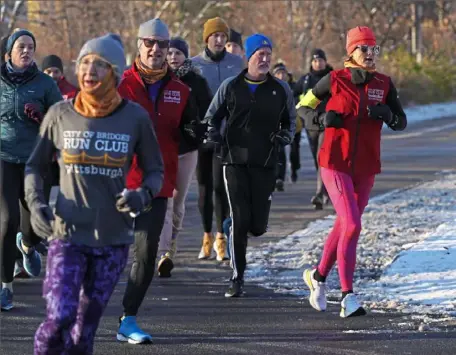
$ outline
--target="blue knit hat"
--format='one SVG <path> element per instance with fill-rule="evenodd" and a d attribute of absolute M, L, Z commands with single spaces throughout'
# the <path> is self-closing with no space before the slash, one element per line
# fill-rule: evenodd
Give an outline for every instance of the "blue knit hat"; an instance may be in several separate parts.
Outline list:
<path fill-rule="evenodd" d="M 183 38 L 179 37 L 172 37 L 170 41 L 170 43 L 169 47 L 171 48 L 175 48 L 181 51 L 185 56 L 187 59 L 189 56 L 189 48 L 187 43 Z"/>
<path fill-rule="evenodd" d="M 269 48 L 272 50 L 273 45 L 272 44 L 271 40 L 266 36 L 262 34 L 258 33 L 250 36 L 245 40 L 245 54 L 248 61 L 252 55 L 257 51 L 262 48 Z"/>
<path fill-rule="evenodd" d="M 31 37 L 34 43 L 35 51 L 36 49 L 36 41 L 34 35 L 29 31 L 25 29 L 18 29 L 10 35 L 7 41 L 6 50 L 9 56 L 11 54 L 14 44 L 18 38 L 25 35 Z"/>

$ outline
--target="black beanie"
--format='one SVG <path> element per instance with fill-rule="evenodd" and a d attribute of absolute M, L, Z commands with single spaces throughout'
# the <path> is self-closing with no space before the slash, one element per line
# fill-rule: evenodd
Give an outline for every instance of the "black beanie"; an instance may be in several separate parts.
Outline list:
<path fill-rule="evenodd" d="M 311 54 L 311 58 L 312 60 L 315 59 L 320 58 L 326 61 L 327 61 L 326 55 L 324 51 L 321 49 L 317 48 L 313 50 Z"/>
<path fill-rule="evenodd" d="M 230 29 L 229 39 L 228 42 L 232 42 L 238 44 L 243 50 L 242 36 L 240 33 L 232 29 Z"/>
<path fill-rule="evenodd" d="M 286 64 L 279 62 L 281 63 L 278 63 L 273 66 L 272 73 L 274 75 L 279 71 L 284 71 L 288 73 L 288 71 L 285 65 Z"/>
<path fill-rule="evenodd" d="M 185 56 L 187 59 L 189 56 L 189 48 L 187 43 L 183 38 L 179 37 L 172 37 L 170 41 L 169 48 L 175 48 L 181 51 Z"/>
<path fill-rule="evenodd" d="M 44 58 L 42 62 L 42 71 L 44 71 L 49 68 L 54 67 L 59 68 L 63 73 L 63 64 L 61 58 L 56 55 L 49 55 Z"/>

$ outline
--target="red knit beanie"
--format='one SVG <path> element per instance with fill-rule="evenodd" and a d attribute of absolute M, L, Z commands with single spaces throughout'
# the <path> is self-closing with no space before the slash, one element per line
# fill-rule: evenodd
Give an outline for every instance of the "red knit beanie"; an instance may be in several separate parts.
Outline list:
<path fill-rule="evenodd" d="M 357 27 L 350 29 L 347 34 L 346 49 L 348 55 L 351 55 L 358 45 L 367 45 L 372 46 L 376 45 L 376 38 L 373 32 L 369 27 L 365 26 L 357 26 Z"/>

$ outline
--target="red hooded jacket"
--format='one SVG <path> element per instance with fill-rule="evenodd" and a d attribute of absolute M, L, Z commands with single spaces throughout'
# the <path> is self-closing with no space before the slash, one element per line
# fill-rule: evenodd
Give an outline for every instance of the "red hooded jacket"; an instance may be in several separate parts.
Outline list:
<path fill-rule="evenodd" d="M 381 173 L 380 150 L 380 140 L 383 121 L 369 117 L 367 107 L 379 103 L 385 104 L 390 87 L 390 77 L 376 72 L 372 79 L 363 85 L 352 84 L 350 68 L 346 68 L 331 72 L 331 97 L 326 106 L 326 112 L 334 111 L 342 114 L 343 128 L 326 128 L 323 142 L 319 154 L 319 165 L 326 168 L 346 173 L 355 176 L 369 176 Z"/>
<path fill-rule="evenodd" d="M 164 179 L 162 188 L 160 192 L 156 197 L 172 197 L 176 182 L 176 178 L 178 165 L 178 152 L 181 135 L 182 124 L 190 123 L 192 117 L 197 116 L 192 112 L 188 112 L 189 105 L 188 105 L 190 90 L 187 86 L 175 77 L 173 73 L 169 70 L 163 79 L 155 104 L 150 98 L 147 88 L 140 76 L 135 64 L 131 68 L 124 73 L 123 78 L 118 89 L 119 92 L 122 97 L 138 103 L 147 110 L 150 115 L 157 137 L 161 151 L 164 163 Z M 141 186 L 143 174 L 137 163 L 136 157 L 134 157 L 130 171 L 127 177 L 127 188 L 131 189 L 135 189 Z"/>

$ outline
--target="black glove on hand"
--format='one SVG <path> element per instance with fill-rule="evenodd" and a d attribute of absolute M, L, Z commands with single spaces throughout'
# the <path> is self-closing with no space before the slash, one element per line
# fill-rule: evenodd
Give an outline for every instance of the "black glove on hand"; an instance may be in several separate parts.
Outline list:
<path fill-rule="evenodd" d="M 323 115 L 321 116 L 322 124 L 325 128 L 342 128 L 343 126 L 343 122 L 341 114 L 338 113 L 334 111 L 330 111 Z"/>
<path fill-rule="evenodd" d="M 195 121 L 184 125 L 184 131 L 191 137 L 200 141 L 204 139 L 207 131 L 207 123 L 198 123 Z"/>
<path fill-rule="evenodd" d="M 272 143 L 276 143 L 282 146 L 285 146 L 290 144 L 292 140 L 292 138 L 290 135 L 289 131 L 283 129 L 276 132 L 271 135 L 271 141 Z"/>
<path fill-rule="evenodd" d="M 393 115 L 388 105 L 380 103 L 376 105 L 372 105 L 368 106 L 368 113 L 370 117 L 374 119 L 378 119 L 383 121 L 387 124 L 390 124 L 393 120 Z"/>
<path fill-rule="evenodd" d="M 125 190 L 121 193 L 117 195 L 116 207 L 119 212 L 126 213 L 137 213 L 141 212 L 147 208 L 150 204 L 152 200 L 152 196 L 145 188 L 139 188 L 135 190 Z"/>
<path fill-rule="evenodd" d="M 222 140 L 222 136 L 221 136 L 220 132 L 214 129 L 210 129 L 207 133 L 207 138 L 206 136 L 205 142 L 206 144 L 212 147 L 216 147 L 221 144 Z"/>
<path fill-rule="evenodd" d="M 54 215 L 51 209 L 48 205 L 41 202 L 34 203 L 30 209 L 31 217 L 31 224 L 34 231 L 37 235 L 45 239 L 49 238 L 53 234 L 52 221 L 55 221 Z"/>

